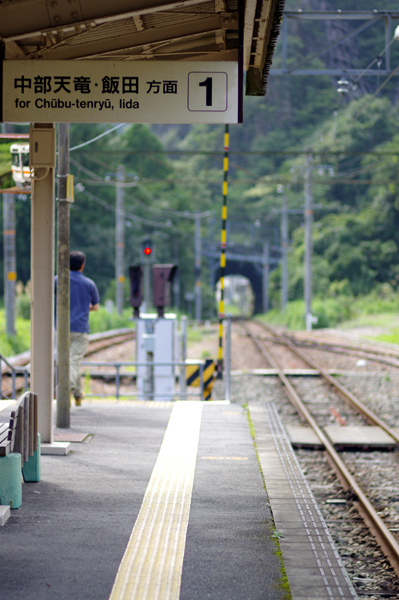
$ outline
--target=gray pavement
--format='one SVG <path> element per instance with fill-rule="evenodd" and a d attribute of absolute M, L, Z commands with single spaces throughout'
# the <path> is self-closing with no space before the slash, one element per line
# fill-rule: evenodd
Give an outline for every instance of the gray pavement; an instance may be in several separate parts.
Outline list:
<path fill-rule="evenodd" d="M 285 597 L 281 583 L 281 567 L 277 552 L 276 540 L 272 538 L 273 528 L 271 514 L 248 423 L 246 414 L 240 405 L 219 406 L 204 404 L 201 430 L 182 578 L 181 600 L 255 600 L 278 599 Z"/>
<path fill-rule="evenodd" d="M 153 407 L 128 404 L 87 404 L 80 408 L 72 408 L 71 423 L 74 430 L 94 434 L 89 443 L 74 444 L 69 456 L 42 456 L 42 480 L 38 483 L 24 484 L 22 505 L 0 530 L 1 548 L 0 571 L 0 597 L 12 600 L 107 600 L 144 496 L 162 441 L 171 411 L 169 407 Z M 275 600 L 287 597 L 281 582 L 281 564 L 277 552 L 276 540 L 272 539 L 273 523 L 246 417 L 239 405 L 205 404 L 203 412 L 180 595 L 181 600 Z"/>

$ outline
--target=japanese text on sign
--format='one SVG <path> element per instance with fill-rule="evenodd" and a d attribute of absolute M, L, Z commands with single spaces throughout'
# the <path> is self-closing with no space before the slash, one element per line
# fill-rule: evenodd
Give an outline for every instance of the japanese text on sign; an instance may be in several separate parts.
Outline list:
<path fill-rule="evenodd" d="M 153 63 L 136 61 L 133 65 L 122 62 L 84 61 L 73 63 L 66 61 L 5 61 L 3 84 L 3 121 L 68 122 L 140 122 L 179 123 L 202 122 L 237 122 L 238 106 L 238 68 L 235 62 L 209 62 L 203 63 L 171 62 Z"/>
<path fill-rule="evenodd" d="M 70 76 L 37 76 L 32 79 L 24 76 L 14 78 L 14 89 L 20 90 L 23 95 L 25 91 L 33 89 L 34 94 L 45 94 L 52 93 L 56 94 L 62 91 L 70 94 L 72 90 L 84 94 L 91 94 L 91 78 L 82 76 L 73 78 Z M 102 88 L 101 94 L 139 94 L 139 77 L 112 77 L 104 76 L 101 81 Z M 146 82 L 147 86 L 146 94 L 150 93 L 177 94 L 177 81 L 168 80 L 158 81 L 153 80 Z"/>

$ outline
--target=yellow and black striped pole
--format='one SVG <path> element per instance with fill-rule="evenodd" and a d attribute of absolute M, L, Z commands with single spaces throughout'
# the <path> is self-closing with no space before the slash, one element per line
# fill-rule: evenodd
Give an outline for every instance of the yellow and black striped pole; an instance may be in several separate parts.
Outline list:
<path fill-rule="evenodd" d="M 219 315 L 219 344 L 218 353 L 217 376 L 218 380 L 223 378 L 223 330 L 224 308 L 224 278 L 226 262 L 226 234 L 227 212 L 228 172 L 229 161 L 228 157 L 229 145 L 229 125 L 225 125 L 224 146 L 224 150 L 223 169 L 224 173 L 223 188 L 222 222 L 221 239 L 220 275 L 220 292 Z"/>

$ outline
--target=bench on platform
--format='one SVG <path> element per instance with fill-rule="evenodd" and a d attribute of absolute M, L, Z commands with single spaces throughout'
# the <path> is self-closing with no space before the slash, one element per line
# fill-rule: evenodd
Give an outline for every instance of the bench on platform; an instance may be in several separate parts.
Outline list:
<path fill-rule="evenodd" d="M 36 482 L 40 480 L 40 435 L 38 431 L 38 400 L 37 395 L 31 392 L 26 392 L 20 398 L 11 413 L 9 423 L 0 423 L 0 505 L 8 505 L 12 508 L 20 508 L 22 501 L 22 486 L 21 469 L 24 482 Z"/>

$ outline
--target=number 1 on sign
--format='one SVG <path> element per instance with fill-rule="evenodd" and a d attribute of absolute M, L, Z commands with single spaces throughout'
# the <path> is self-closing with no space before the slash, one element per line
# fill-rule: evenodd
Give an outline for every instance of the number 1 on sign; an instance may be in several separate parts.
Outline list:
<path fill-rule="evenodd" d="M 207 77 L 204 81 L 199 83 L 200 88 L 201 87 L 205 87 L 206 89 L 206 106 L 212 106 L 212 77 Z"/>
<path fill-rule="evenodd" d="M 227 110 L 228 98 L 228 80 L 227 73 L 210 71 L 209 72 L 199 71 L 191 71 L 188 75 L 188 110 L 199 112 L 223 112 Z"/>

